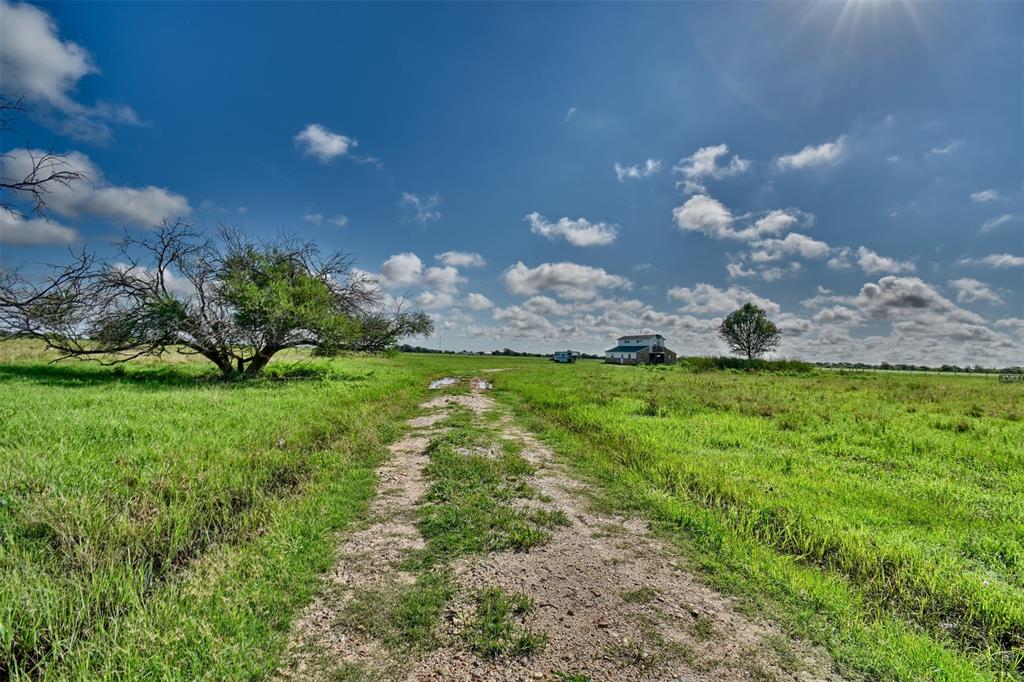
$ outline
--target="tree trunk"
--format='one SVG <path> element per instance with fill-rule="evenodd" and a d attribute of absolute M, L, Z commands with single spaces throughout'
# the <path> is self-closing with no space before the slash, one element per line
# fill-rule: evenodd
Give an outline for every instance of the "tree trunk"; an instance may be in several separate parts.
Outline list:
<path fill-rule="evenodd" d="M 269 362 L 278 349 L 273 347 L 264 347 L 251 359 L 248 367 L 245 372 L 245 376 L 257 376 Z"/>

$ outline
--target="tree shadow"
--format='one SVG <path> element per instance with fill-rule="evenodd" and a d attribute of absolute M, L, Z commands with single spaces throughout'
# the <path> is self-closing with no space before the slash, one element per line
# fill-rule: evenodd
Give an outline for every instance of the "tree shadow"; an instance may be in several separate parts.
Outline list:
<path fill-rule="evenodd" d="M 92 363 L 68 361 L 55 363 L 22 363 L 0 364 L 0 385 L 9 381 L 26 380 L 43 385 L 68 388 L 83 388 L 114 384 L 122 384 L 149 390 L 161 390 L 215 385 L 226 387 L 269 387 L 275 384 L 306 381 L 335 381 L 358 382 L 366 381 L 373 373 L 355 374 L 340 372 L 328 367 L 307 365 L 301 363 L 277 366 L 272 365 L 259 376 L 226 379 L 216 370 L 186 369 L 180 366 L 168 365 L 139 366 L 135 365 L 106 366 Z"/>
<path fill-rule="evenodd" d="M 0 364 L 0 384 L 15 380 L 26 380 L 43 385 L 70 388 L 84 388 L 118 383 L 146 389 L 191 388 L 205 384 L 222 383 L 222 379 L 214 373 L 187 372 L 175 367 L 158 367 L 148 368 L 97 365 L 84 363 L 30 364 Z"/>

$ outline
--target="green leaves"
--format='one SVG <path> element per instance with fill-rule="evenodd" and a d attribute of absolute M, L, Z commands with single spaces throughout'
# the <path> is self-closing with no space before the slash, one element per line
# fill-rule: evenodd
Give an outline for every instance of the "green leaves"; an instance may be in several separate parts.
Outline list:
<path fill-rule="evenodd" d="M 751 303 L 747 303 L 726 317 L 720 325 L 718 335 L 728 345 L 731 352 L 743 355 L 752 360 L 776 348 L 782 334 L 773 322 L 768 319 L 764 310 Z"/>

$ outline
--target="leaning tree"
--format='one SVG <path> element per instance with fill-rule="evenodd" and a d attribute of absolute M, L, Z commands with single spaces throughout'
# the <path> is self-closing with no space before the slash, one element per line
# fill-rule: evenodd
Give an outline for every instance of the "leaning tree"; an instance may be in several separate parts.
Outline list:
<path fill-rule="evenodd" d="M 781 333 L 775 324 L 768 319 L 764 310 L 750 302 L 729 314 L 719 325 L 718 337 L 727 344 L 732 353 L 743 355 L 752 360 L 776 348 L 781 337 Z"/>
<path fill-rule="evenodd" d="M 406 310 L 400 301 L 385 310 L 375 280 L 353 266 L 352 256 L 342 253 L 323 256 L 315 244 L 285 236 L 269 242 L 254 242 L 233 228 L 221 227 L 214 238 L 206 238 L 187 223 L 165 221 L 157 231 L 141 238 L 125 235 L 117 260 L 102 259 L 84 250 L 66 265 L 51 266 L 49 276 L 41 282 L 12 272 L 0 276 L 0 324 L 7 334 L 40 339 L 63 357 L 91 358 L 108 364 L 175 350 L 206 357 L 227 377 L 257 375 L 279 350 L 307 346 L 317 355 L 334 355 L 347 350 L 383 351 L 394 347 L 401 337 L 431 334 L 433 324 L 423 311 Z"/>

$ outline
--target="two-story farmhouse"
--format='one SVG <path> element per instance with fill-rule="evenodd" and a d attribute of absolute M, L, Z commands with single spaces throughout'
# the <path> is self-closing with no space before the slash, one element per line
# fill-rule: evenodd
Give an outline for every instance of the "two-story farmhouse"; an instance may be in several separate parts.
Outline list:
<path fill-rule="evenodd" d="M 676 353 L 665 346 L 666 338 L 659 334 L 645 334 L 624 336 L 617 338 L 617 345 L 605 352 L 605 362 L 615 364 L 674 364 L 677 358 Z"/>

